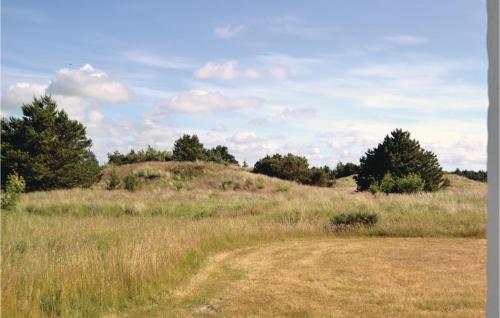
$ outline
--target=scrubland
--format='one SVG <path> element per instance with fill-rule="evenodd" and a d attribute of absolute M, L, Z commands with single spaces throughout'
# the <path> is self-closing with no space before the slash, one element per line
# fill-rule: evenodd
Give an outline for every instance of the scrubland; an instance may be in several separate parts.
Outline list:
<path fill-rule="evenodd" d="M 352 177 L 338 179 L 335 188 L 312 187 L 254 174 L 240 167 L 203 163 L 152 162 L 120 166 L 115 171 L 122 177 L 133 171 L 141 180 L 141 188 L 134 192 L 105 189 L 112 169 L 106 169 L 101 181 L 90 189 L 60 190 L 23 194 L 15 211 L 2 211 L 2 317 L 96 317 L 104 315 L 169 316 L 210 315 L 234 317 L 244 312 L 248 316 L 266 316 L 262 308 L 269 306 L 269 316 L 309 317 L 316 316 L 356 317 L 361 315 L 379 317 L 385 312 L 397 317 L 460 317 L 482 316 L 485 295 L 486 184 L 448 174 L 452 186 L 439 192 L 408 195 L 357 193 Z M 334 213 L 373 212 L 379 216 L 379 222 L 371 227 L 360 227 L 338 232 L 328 225 Z"/>

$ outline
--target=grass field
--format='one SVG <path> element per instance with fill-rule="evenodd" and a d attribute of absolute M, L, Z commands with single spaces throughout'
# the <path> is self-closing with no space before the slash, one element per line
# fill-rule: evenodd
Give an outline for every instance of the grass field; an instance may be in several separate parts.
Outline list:
<path fill-rule="evenodd" d="M 462 317 L 482 316 L 485 296 L 486 185 L 450 174 L 451 188 L 436 193 L 408 195 L 372 195 L 368 193 L 356 193 L 353 178 L 339 179 L 334 189 L 310 187 L 250 173 L 244 169 L 205 163 L 156 163 L 119 166 L 118 173 L 123 176 L 134 170 L 144 181 L 140 191 L 106 190 L 107 170 L 102 181 L 93 188 L 31 193 L 23 195 L 16 211 L 2 213 L 2 317 L 95 317 L 106 315 L 168 316 L 211 315 L 234 317 L 243 311 L 254 317 L 263 316 L 263 307 L 270 307 L 269 316 L 322 316 L 357 317 L 362 310 L 370 318 L 390 311 L 395 317 L 436 316 Z M 333 231 L 327 223 L 336 212 L 376 212 L 379 216 L 378 224 L 370 228 L 360 228 L 341 233 Z M 199 280 L 200 288 L 189 288 Z M 294 279 L 279 280 L 287 275 Z"/>

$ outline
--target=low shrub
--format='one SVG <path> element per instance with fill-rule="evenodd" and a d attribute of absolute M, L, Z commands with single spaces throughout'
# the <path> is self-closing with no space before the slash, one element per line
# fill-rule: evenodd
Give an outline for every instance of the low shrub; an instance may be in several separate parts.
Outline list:
<path fill-rule="evenodd" d="M 277 185 L 275 189 L 276 189 L 276 192 L 288 192 L 290 188 L 289 186 L 280 184 L 278 185 Z"/>
<path fill-rule="evenodd" d="M 178 181 L 174 181 L 173 184 L 173 186 L 176 191 L 180 191 L 186 188 L 185 184 L 182 182 Z"/>
<path fill-rule="evenodd" d="M 350 214 L 341 213 L 334 215 L 331 219 L 329 223 L 338 229 L 348 228 L 358 226 L 371 226 L 375 225 L 378 221 L 378 216 L 376 213 L 362 212 L 357 212 L 353 213 L 348 213 Z"/>
<path fill-rule="evenodd" d="M 258 190 L 264 189 L 265 186 L 263 180 L 259 178 L 259 179 L 256 180 L 255 185 L 256 189 L 260 189 Z"/>
<path fill-rule="evenodd" d="M 114 190 L 118 188 L 121 184 L 121 180 L 116 170 L 117 169 L 112 169 L 111 173 L 110 174 L 110 178 L 107 184 L 107 189 L 110 190 Z"/>
<path fill-rule="evenodd" d="M 134 174 L 138 177 L 140 178 L 152 180 L 153 179 L 158 179 L 164 176 L 165 174 L 165 172 L 161 170 L 155 169 L 146 168 L 142 169 L 139 169 L 134 171 Z"/>
<path fill-rule="evenodd" d="M 383 178 L 380 182 L 379 187 L 380 191 L 386 193 L 394 193 L 396 189 L 396 181 L 392 176 L 390 173 L 386 173 Z"/>
<path fill-rule="evenodd" d="M 369 190 L 373 195 L 378 192 L 391 193 L 416 193 L 424 191 L 424 180 L 417 174 L 409 174 L 403 177 L 394 177 L 389 173 L 387 173 L 380 182 L 381 183 L 374 182 L 370 185 Z"/>
<path fill-rule="evenodd" d="M 417 174 L 410 174 L 406 176 L 401 178 L 397 178 L 396 181 L 396 192 L 401 193 L 413 193 L 422 192 L 424 189 L 424 182 L 421 177 Z"/>
<path fill-rule="evenodd" d="M 5 187 L 1 192 L 1 208 L 11 210 L 15 208 L 20 192 L 21 193 L 25 192 L 26 184 L 23 177 L 18 175 L 17 173 L 13 173 L 8 175 Z"/>
<path fill-rule="evenodd" d="M 123 181 L 125 189 L 132 192 L 135 191 L 137 191 L 140 187 L 140 181 L 138 177 L 134 174 L 131 173 L 124 177 Z"/>
<path fill-rule="evenodd" d="M 193 214 L 193 219 L 201 219 L 209 217 L 211 217 L 213 213 L 210 211 L 205 210 L 201 210 L 196 212 Z"/>

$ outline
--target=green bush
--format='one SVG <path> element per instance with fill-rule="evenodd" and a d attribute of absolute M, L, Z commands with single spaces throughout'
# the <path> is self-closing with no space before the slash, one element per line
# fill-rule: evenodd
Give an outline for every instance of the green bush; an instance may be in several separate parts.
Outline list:
<path fill-rule="evenodd" d="M 375 225 L 378 221 L 378 215 L 374 213 L 364 212 L 349 213 L 351 214 L 340 213 L 333 216 L 330 221 L 330 224 L 336 227 L 340 227 L 340 228 L 344 227 L 361 226 L 371 226 Z"/>
<path fill-rule="evenodd" d="M 124 177 L 123 181 L 125 189 L 132 192 L 138 190 L 140 186 L 140 182 L 139 178 L 135 175 L 131 173 L 128 174 L 128 175 Z"/>
<path fill-rule="evenodd" d="M 253 170 L 254 173 L 258 173 L 286 180 L 289 180 L 304 184 L 327 187 L 333 186 L 335 182 L 335 172 L 327 166 L 318 168 L 316 167 L 309 168 L 309 164 L 306 158 L 289 153 L 283 157 L 281 154 L 268 155 L 255 163 Z"/>
<path fill-rule="evenodd" d="M 168 151 L 163 151 L 157 150 L 152 147 L 148 145 L 147 150 L 143 150 L 135 151 L 133 148 L 128 154 L 123 154 L 116 150 L 114 153 L 108 153 L 108 162 L 118 165 L 128 164 L 141 162 L 152 161 L 168 161 L 172 160 L 172 152 Z"/>
<path fill-rule="evenodd" d="M 23 177 L 18 175 L 17 173 L 13 173 L 8 175 L 4 191 L 2 191 L 1 196 L 1 209 L 14 209 L 18 200 L 19 194 L 25 192 L 26 185 Z"/>
<path fill-rule="evenodd" d="M 181 191 L 181 190 L 186 188 L 184 183 L 180 181 L 174 181 L 173 184 L 174 189 L 177 191 Z"/>
<path fill-rule="evenodd" d="M 378 183 L 375 182 L 371 184 L 369 188 L 370 193 L 375 194 L 378 192 L 380 192 L 380 188 L 378 184 Z"/>
<path fill-rule="evenodd" d="M 158 179 L 162 177 L 166 174 L 164 171 L 157 169 L 145 168 L 143 169 L 139 169 L 134 171 L 134 174 L 138 177 L 140 178 L 153 180 L 154 179 Z"/>
<path fill-rule="evenodd" d="M 401 193 L 415 193 L 420 192 L 424 190 L 424 183 L 422 179 L 419 175 L 415 174 L 410 174 L 406 176 L 401 178 L 397 178 L 396 181 L 396 192 Z"/>
<path fill-rule="evenodd" d="M 288 187 L 290 186 L 284 185 L 278 184 L 280 185 L 277 185 L 275 189 L 276 189 L 277 192 L 288 192 L 290 188 Z"/>
<path fill-rule="evenodd" d="M 193 216 L 193 219 L 201 219 L 209 217 L 211 217 L 213 213 L 210 211 L 205 210 L 202 210 L 195 212 Z"/>
<path fill-rule="evenodd" d="M 107 184 L 107 189 L 109 190 L 113 190 L 118 189 L 121 183 L 121 180 L 115 168 L 113 168 L 110 174 L 110 176 L 109 180 Z"/>
<path fill-rule="evenodd" d="M 386 174 L 385 174 L 379 185 L 380 192 L 381 191 L 385 193 L 391 193 L 396 192 L 397 185 L 396 181 L 389 172 Z"/>
<path fill-rule="evenodd" d="M 383 178 L 380 183 L 374 182 L 370 185 L 369 191 L 372 193 L 375 193 L 379 191 L 386 193 L 416 193 L 424 191 L 424 182 L 420 176 L 412 173 L 406 176 L 398 178 L 399 177 L 394 177 L 388 172 Z"/>

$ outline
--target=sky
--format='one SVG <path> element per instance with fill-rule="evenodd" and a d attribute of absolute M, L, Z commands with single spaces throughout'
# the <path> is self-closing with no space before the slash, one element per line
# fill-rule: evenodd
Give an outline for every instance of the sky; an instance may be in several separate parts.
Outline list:
<path fill-rule="evenodd" d="M 484 0 L 411 0 L 220 1 L 54 1 L 2 0 L 1 8 L 1 116 L 21 116 L 21 105 L 32 101 L 33 97 L 49 93 L 72 118 L 83 122 L 93 143 L 92 149 L 101 163 L 107 162 L 107 153 L 145 148 L 150 145 L 162 150 L 172 149 L 173 142 L 183 134 L 196 134 L 207 148 L 225 144 L 241 163 L 245 159 L 250 165 L 267 154 L 292 153 L 306 157 L 312 165 L 335 166 L 338 161 L 359 163 L 359 158 L 397 127 L 406 130 L 426 149 L 435 152 L 444 170 L 486 168 L 487 106 L 486 4 Z"/>

